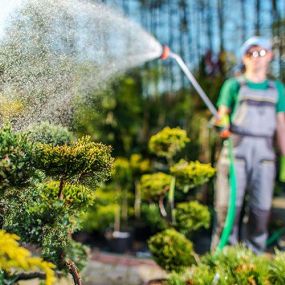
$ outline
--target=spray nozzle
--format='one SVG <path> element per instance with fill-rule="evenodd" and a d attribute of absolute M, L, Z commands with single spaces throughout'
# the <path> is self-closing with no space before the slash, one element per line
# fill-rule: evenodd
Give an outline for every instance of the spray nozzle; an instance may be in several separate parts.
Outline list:
<path fill-rule="evenodd" d="M 170 48 L 167 46 L 165 45 L 161 48 L 163 48 L 162 51 L 160 58 L 160 59 L 164 60 L 168 58 L 170 54 Z"/>

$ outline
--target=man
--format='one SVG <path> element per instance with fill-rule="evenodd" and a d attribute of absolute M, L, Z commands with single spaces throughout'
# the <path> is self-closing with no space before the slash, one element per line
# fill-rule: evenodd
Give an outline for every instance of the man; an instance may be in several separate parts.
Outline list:
<path fill-rule="evenodd" d="M 248 224 L 245 244 L 255 252 L 260 253 L 266 249 L 267 229 L 271 206 L 275 176 L 275 153 L 273 147 L 273 138 L 276 132 L 281 155 L 280 160 L 280 170 L 279 179 L 285 183 L 285 92 L 284 87 L 280 81 L 267 79 L 268 68 L 273 56 L 271 43 L 267 39 L 255 36 L 247 40 L 241 48 L 241 55 L 245 70 L 243 76 L 228 79 L 222 87 L 218 103 L 220 119 L 218 123 L 222 128 L 221 136 L 225 137 L 230 133 L 233 143 L 234 162 L 237 184 L 236 212 L 233 229 L 228 242 L 233 245 L 239 241 L 239 230 L 240 214 L 246 191 L 248 194 Z M 217 217 L 217 226 L 212 242 L 213 249 L 217 246 L 224 224 L 228 206 L 229 186 L 228 176 L 229 170 L 228 147 L 223 146 L 217 166 L 217 175 L 215 199 L 215 206 Z"/>

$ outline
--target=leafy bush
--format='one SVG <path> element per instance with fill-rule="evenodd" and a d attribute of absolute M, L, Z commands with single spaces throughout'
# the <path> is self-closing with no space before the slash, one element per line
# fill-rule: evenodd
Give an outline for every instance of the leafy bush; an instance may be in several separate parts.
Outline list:
<path fill-rule="evenodd" d="M 8 231 L 13 232 L 21 236 L 22 240 L 36 245 L 41 248 L 43 257 L 47 260 L 53 262 L 59 270 L 65 269 L 64 258 L 68 257 L 68 252 L 71 252 L 72 239 L 71 241 L 70 233 L 74 232 L 79 226 L 78 221 L 79 214 L 86 209 L 88 205 L 94 201 L 92 193 L 84 187 L 81 194 L 82 186 L 68 185 L 64 189 L 64 194 L 63 199 L 58 199 L 57 195 L 58 189 L 58 182 L 49 182 L 46 184 L 41 184 L 36 188 L 30 188 L 18 193 L 14 190 L 7 190 L 2 201 L 9 201 L 9 207 L 6 207 L 3 227 Z M 90 200 L 86 199 L 91 196 Z"/>
<path fill-rule="evenodd" d="M 34 125 L 28 129 L 27 133 L 28 139 L 34 143 L 38 142 L 41 143 L 46 144 L 50 144 L 54 146 L 60 145 L 69 144 L 74 140 L 74 137 L 72 133 L 66 128 L 62 126 L 50 124 L 49 122 L 43 122 L 37 125 Z"/>
<path fill-rule="evenodd" d="M 195 285 L 213 284 L 222 285 L 234 284 L 243 285 L 269 285 L 284 284 L 283 274 L 279 270 L 275 271 L 276 267 L 284 268 L 285 262 L 285 255 L 283 252 L 280 256 L 278 252 L 276 257 L 272 259 L 267 256 L 257 256 L 250 250 L 241 245 L 233 247 L 227 247 L 213 255 L 209 254 L 203 257 L 198 264 L 189 268 L 187 272 L 179 275 L 172 275 L 168 284 L 175 284 L 176 279 L 181 285 L 186 285 L 190 284 Z"/>
<path fill-rule="evenodd" d="M 170 187 L 170 183 L 172 178 L 171 176 L 161 172 L 157 172 L 159 173 L 150 174 L 146 174 L 141 177 L 140 184 L 139 186 L 141 190 L 142 199 L 150 201 L 155 201 L 162 197 L 169 191 Z"/>
<path fill-rule="evenodd" d="M 157 135 L 152 136 L 149 142 L 149 147 L 150 151 L 158 156 L 167 158 L 168 159 L 172 159 L 177 153 L 183 149 L 190 140 L 187 136 L 186 132 L 183 130 L 179 128 L 173 128 L 165 127 L 165 128 L 156 134 Z"/>
<path fill-rule="evenodd" d="M 192 201 L 190 202 L 186 202 L 177 204 L 175 212 L 175 219 L 176 223 L 175 225 L 178 230 L 183 233 L 186 234 L 193 231 L 197 230 L 202 227 L 208 228 L 210 223 L 210 214 L 208 209 L 209 208 L 205 206 L 196 201 Z"/>
<path fill-rule="evenodd" d="M 142 211 L 141 216 L 142 220 L 146 222 L 146 223 L 150 228 L 152 232 L 156 232 L 161 231 L 166 229 L 168 225 L 165 219 L 162 218 L 160 214 L 159 208 L 156 204 L 152 203 L 148 204 L 143 204 L 142 207 Z"/>
<path fill-rule="evenodd" d="M 276 285 L 280 285 L 285 284 L 285 278 L 284 274 L 285 270 L 285 253 L 277 251 L 273 260 L 274 261 L 270 263 L 269 272 L 269 277 L 268 277 L 271 283 L 272 284 Z"/>
<path fill-rule="evenodd" d="M 76 281 L 79 275 L 77 267 L 81 269 L 87 256 L 86 249 L 72 240 L 72 234 L 79 226 L 79 215 L 95 202 L 94 191 L 86 186 L 91 177 L 93 183 L 98 184 L 104 181 L 111 173 L 112 160 L 110 147 L 97 143 L 92 142 L 89 137 L 85 137 L 69 145 L 65 144 L 55 146 L 51 144 L 33 143 L 27 140 L 27 134 L 15 133 L 9 128 L 5 128 L 0 131 L 0 177 L 4 186 L 0 194 L 0 224 L 2 228 L 20 236 L 23 242 L 31 243 L 38 247 L 44 259 L 55 264 L 58 270 L 71 273 Z M 51 178 L 58 178 L 60 181 L 52 181 Z"/>
<path fill-rule="evenodd" d="M 168 271 L 174 271 L 179 272 L 183 271 L 188 267 L 194 264 L 193 251 L 192 243 L 183 235 L 173 229 L 168 229 L 155 235 L 148 240 L 148 245 L 151 252 L 156 262 L 163 268 Z"/>
<path fill-rule="evenodd" d="M 32 153 L 33 145 L 28 142 L 26 135 L 19 133 L 13 132 L 9 126 L 5 126 L 0 132 L 0 190 L 3 190 L 9 187 L 22 187 L 29 184 L 31 181 L 31 177 L 35 174 L 35 170 L 32 158 Z"/>
<path fill-rule="evenodd" d="M 180 160 L 177 164 L 173 165 L 170 169 L 171 174 L 176 177 L 178 186 L 179 186 L 185 190 L 204 184 L 209 181 L 210 178 L 214 176 L 215 172 L 215 169 L 209 164 L 203 164 L 198 161 L 192 162 L 194 161 L 188 162 L 184 160 Z"/>

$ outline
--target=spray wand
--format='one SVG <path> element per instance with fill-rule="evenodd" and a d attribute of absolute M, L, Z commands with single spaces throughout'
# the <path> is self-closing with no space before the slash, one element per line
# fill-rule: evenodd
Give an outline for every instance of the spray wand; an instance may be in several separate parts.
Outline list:
<path fill-rule="evenodd" d="M 235 204 L 237 188 L 236 178 L 234 166 L 233 144 L 231 138 L 228 138 L 226 142 L 229 150 L 229 156 L 230 166 L 229 170 L 230 176 L 230 187 L 229 206 L 224 227 L 219 243 L 217 247 L 216 252 L 223 249 L 223 248 L 227 243 L 229 237 L 234 223 L 235 215 Z M 214 117 L 219 120 L 220 118 L 217 110 L 191 72 L 185 63 L 180 56 L 172 52 L 168 46 L 163 46 L 162 54 L 161 54 L 160 58 L 164 60 L 171 58 L 175 59 L 177 63 L 190 81 L 202 100 L 203 100 L 209 110 Z M 175 196 L 173 192 L 171 196 Z"/>

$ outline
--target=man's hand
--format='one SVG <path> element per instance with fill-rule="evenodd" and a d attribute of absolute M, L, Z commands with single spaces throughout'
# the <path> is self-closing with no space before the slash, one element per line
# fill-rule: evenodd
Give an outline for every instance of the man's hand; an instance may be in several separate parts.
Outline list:
<path fill-rule="evenodd" d="M 280 160 L 280 164 L 279 177 L 280 182 L 281 182 L 285 183 L 285 155 L 282 155 Z"/>
<path fill-rule="evenodd" d="M 225 115 L 218 117 L 220 118 L 214 118 L 213 124 L 216 129 L 218 132 L 220 137 L 224 139 L 228 138 L 230 135 L 229 126 L 230 128 L 230 122 L 228 114 L 223 114 Z"/>

